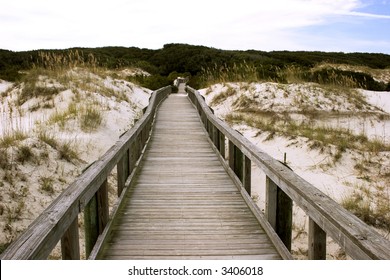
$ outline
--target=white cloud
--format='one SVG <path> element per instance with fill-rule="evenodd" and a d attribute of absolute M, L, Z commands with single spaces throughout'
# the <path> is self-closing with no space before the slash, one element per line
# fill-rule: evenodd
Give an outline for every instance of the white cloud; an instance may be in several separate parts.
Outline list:
<path fill-rule="evenodd" d="M 200 0 L 196 1 L 170 0 L 96 0 L 92 1 L 88 0 L 0 0 L 0 47 L 17 50 L 40 48 L 63 48 L 75 46 L 103 46 L 112 45 L 135 46 L 151 48 L 160 48 L 165 43 L 177 42 L 199 44 L 222 48 L 254 49 L 274 49 L 282 42 L 287 49 L 305 45 L 297 41 L 296 31 L 300 28 L 324 24 L 341 16 L 368 17 L 374 18 L 379 16 L 355 11 L 362 6 L 362 1 L 354 0 L 337 1 L 333 0 L 281 0 L 261 1 L 257 0 L 223 1 Z"/>

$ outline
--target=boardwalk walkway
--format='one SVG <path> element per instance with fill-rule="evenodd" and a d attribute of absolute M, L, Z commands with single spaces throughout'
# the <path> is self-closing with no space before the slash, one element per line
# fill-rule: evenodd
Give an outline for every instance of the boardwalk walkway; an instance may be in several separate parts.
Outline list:
<path fill-rule="evenodd" d="M 102 255 L 102 259 L 281 259 L 280 255 L 248 207 L 231 179 L 227 174 L 213 149 L 201 124 L 196 111 L 185 94 L 172 94 L 163 103 L 159 109 L 151 139 L 140 166 L 139 172 L 127 196 L 127 201 L 113 225 L 111 235 Z"/>

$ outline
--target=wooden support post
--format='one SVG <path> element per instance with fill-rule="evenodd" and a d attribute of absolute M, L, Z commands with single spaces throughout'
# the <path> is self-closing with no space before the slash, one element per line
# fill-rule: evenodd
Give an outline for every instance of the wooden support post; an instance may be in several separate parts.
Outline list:
<path fill-rule="evenodd" d="M 65 260 L 80 260 L 79 236 L 78 221 L 78 217 L 76 217 L 76 218 L 69 227 L 61 239 L 61 245 L 62 259 Z"/>
<path fill-rule="evenodd" d="M 135 142 L 132 142 L 130 146 L 130 148 L 128 152 L 129 162 L 128 164 L 129 168 L 129 173 L 130 175 L 133 170 L 135 166 L 136 161 L 135 156 Z"/>
<path fill-rule="evenodd" d="M 88 258 L 95 244 L 98 237 L 98 231 L 97 206 L 96 195 L 91 198 L 91 199 L 87 204 L 85 207 L 84 212 L 85 237 L 86 258 Z"/>
<path fill-rule="evenodd" d="M 215 127 L 214 128 L 213 141 L 217 150 L 220 151 L 220 136 L 221 132 Z"/>
<path fill-rule="evenodd" d="M 107 178 L 96 193 L 97 201 L 98 222 L 98 231 L 99 235 L 102 234 L 108 222 L 109 218 L 109 210 L 108 189 L 108 183 Z"/>
<path fill-rule="evenodd" d="M 246 156 L 244 154 L 244 159 L 243 176 L 243 186 L 244 188 L 251 197 L 251 163 L 250 159 Z"/>
<path fill-rule="evenodd" d="M 88 258 L 93 249 L 98 237 L 103 231 L 108 221 L 108 215 L 109 217 L 108 208 L 108 197 L 107 178 L 95 195 L 94 195 L 85 207 L 84 212 L 85 234 L 86 259 Z"/>
<path fill-rule="evenodd" d="M 129 175 L 129 151 L 127 151 L 122 157 L 119 161 L 117 165 L 117 193 L 118 197 L 120 196 L 125 186 L 125 183 Z"/>
<path fill-rule="evenodd" d="M 221 132 L 220 131 L 219 138 L 220 136 L 219 143 L 220 145 L 219 150 L 222 157 L 222 158 L 226 159 L 225 150 L 225 135 Z"/>
<path fill-rule="evenodd" d="M 141 134 L 139 134 L 136 138 L 136 143 L 135 150 L 136 160 L 137 162 L 140 157 L 142 149 L 141 140 Z"/>
<path fill-rule="evenodd" d="M 243 183 L 243 177 L 244 165 L 244 161 L 243 154 L 240 149 L 235 146 L 234 147 L 234 158 L 235 156 L 234 163 L 234 171 L 235 173 L 242 183 Z"/>
<path fill-rule="evenodd" d="M 267 176 L 266 181 L 266 216 L 269 222 L 282 241 L 285 245 L 288 250 L 291 251 L 292 222 L 292 208 L 293 204 L 291 199 Z"/>
<path fill-rule="evenodd" d="M 207 119 L 206 118 L 207 126 L 207 130 L 209 138 L 212 139 L 212 129 L 211 122 Z"/>
<path fill-rule="evenodd" d="M 309 244 L 308 257 L 309 259 L 318 260 L 325 260 L 326 258 L 326 232 L 324 231 L 309 217 Z"/>
<path fill-rule="evenodd" d="M 229 139 L 229 166 L 234 172 L 240 180 L 242 183 L 243 181 L 243 170 L 244 166 L 243 161 L 243 154 L 239 148 L 237 148 Z"/>
<path fill-rule="evenodd" d="M 235 148 L 234 150 L 235 145 L 229 140 L 228 153 L 229 157 L 228 162 L 229 162 L 229 166 L 234 172 L 234 168 L 235 152 Z"/>

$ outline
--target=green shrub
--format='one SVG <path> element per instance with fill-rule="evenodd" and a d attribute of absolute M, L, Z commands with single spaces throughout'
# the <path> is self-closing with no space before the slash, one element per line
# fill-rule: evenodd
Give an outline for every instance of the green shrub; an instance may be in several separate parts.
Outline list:
<path fill-rule="evenodd" d="M 25 162 L 33 159 L 35 156 L 31 148 L 25 145 L 21 145 L 23 146 L 18 147 L 17 154 L 17 161 L 23 164 Z"/>

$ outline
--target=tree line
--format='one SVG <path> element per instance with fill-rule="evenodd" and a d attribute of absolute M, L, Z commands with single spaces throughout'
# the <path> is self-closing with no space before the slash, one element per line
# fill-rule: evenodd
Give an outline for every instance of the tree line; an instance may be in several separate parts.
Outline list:
<path fill-rule="evenodd" d="M 0 50 L 0 79 L 11 81 L 19 81 L 23 75 L 23 71 L 30 69 L 35 66 L 39 66 L 39 52 L 48 52 L 61 55 L 76 51 L 82 53 L 82 57 L 87 61 L 91 56 L 95 57 L 98 66 L 114 69 L 126 67 L 138 67 L 150 73 L 151 77 L 134 77 L 130 78 L 152 89 L 171 83 L 176 76 L 187 76 L 191 78 L 190 83 L 196 88 L 202 86 L 202 79 L 205 69 L 226 69 L 244 64 L 256 70 L 260 79 L 270 79 L 285 83 L 280 71 L 292 66 L 301 69 L 303 78 L 308 81 L 325 81 L 331 77 L 353 77 L 362 88 L 380 90 L 390 90 L 390 85 L 377 82 L 368 74 L 340 70 L 329 72 L 325 69 L 320 70 L 316 73 L 308 70 L 320 63 L 345 64 L 360 66 L 365 66 L 375 69 L 384 69 L 390 67 L 390 55 L 377 53 L 360 53 L 289 51 L 273 51 L 269 52 L 254 50 L 241 51 L 237 50 L 224 50 L 202 46 L 198 46 L 183 44 L 165 44 L 161 49 L 155 50 L 132 47 L 73 48 L 62 50 L 37 50 L 18 52 Z"/>

